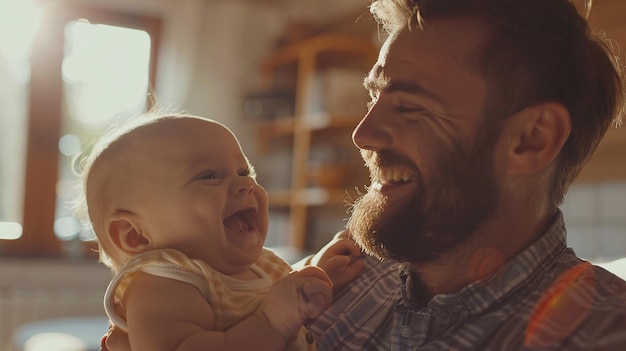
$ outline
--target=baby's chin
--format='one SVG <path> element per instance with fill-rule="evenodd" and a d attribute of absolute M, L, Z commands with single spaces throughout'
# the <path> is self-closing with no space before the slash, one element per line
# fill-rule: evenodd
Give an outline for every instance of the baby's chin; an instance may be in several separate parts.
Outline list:
<path fill-rule="evenodd" d="M 242 280 L 251 280 L 258 279 L 261 277 L 251 269 L 253 263 L 247 264 L 239 265 L 235 268 L 231 268 L 223 270 L 220 270 L 220 273 L 230 277 Z"/>
<path fill-rule="evenodd" d="M 230 266 L 234 267 L 238 271 L 242 271 L 248 268 L 257 262 L 260 258 L 262 254 L 263 250 L 262 241 L 260 245 L 250 246 L 244 250 L 240 248 L 239 250 L 231 250 L 230 253 L 223 256 L 225 259 L 223 263 Z"/>

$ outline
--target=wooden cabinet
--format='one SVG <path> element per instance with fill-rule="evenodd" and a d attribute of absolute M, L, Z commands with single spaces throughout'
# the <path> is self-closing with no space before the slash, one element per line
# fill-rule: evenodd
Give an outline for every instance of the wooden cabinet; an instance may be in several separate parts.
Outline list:
<path fill-rule="evenodd" d="M 302 251 L 316 250 L 318 245 L 311 244 L 312 227 L 317 220 L 324 222 L 325 218 L 313 218 L 311 214 L 316 209 L 335 206 L 346 217 L 344 204 L 347 196 L 358 187 L 362 188 L 369 179 L 358 152 L 350 140 L 351 132 L 366 112 L 367 94 L 362 85 L 362 78 L 375 61 L 378 51 L 367 38 L 330 33 L 304 40 L 277 50 L 263 61 L 261 70 L 266 90 L 292 91 L 294 99 L 293 116 L 276 118 L 260 123 L 258 129 L 259 146 L 262 154 L 268 156 L 289 149 L 290 159 L 279 167 L 273 167 L 270 172 L 290 172 L 289 184 L 279 188 L 267 187 L 270 199 L 270 210 L 283 210 L 288 220 L 286 244 Z"/>
<path fill-rule="evenodd" d="M 610 127 L 605 137 L 599 145 L 596 153 L 590 161 L 581 172 L 577 179 L 577 183 L 611 182 L 622 182 L 626 181 L 626 156 L 623 151 L 626 150 L 626 128 L 622 125 L 620 128 Z M 617 52 L 623 60 L 626 47 L 626 1 L 619 0 L 594 1 L 589 17 L 589 21 L 592 27 L 606 32 L 606 37 L 612 41 L 611 45 Z M 626 117 L 622 122 L 626 124 Z M 622 60 L 619 64 L 623 66 Z"/>
<path fill-rule="evenodd" d="M 585 166 L 576 180 L 578 183 L 601 182 L 614 182 L 626 180 L 626 157 L 623 150 L 626 150 L 626 131 L 624 127 L 616 128 L 611 125 L 606 135 L 599 145 L 594 155 L 589 162 Z"/>

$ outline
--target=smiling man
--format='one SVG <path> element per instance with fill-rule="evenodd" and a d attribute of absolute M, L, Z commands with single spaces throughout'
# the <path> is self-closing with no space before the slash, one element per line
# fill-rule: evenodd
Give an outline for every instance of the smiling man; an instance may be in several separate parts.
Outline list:
<path fill-rule="evenodd" d="M 354 203 L 347 230 L 366 252 L 384 261 L 372 264 L 311 326 L 323 350 L 506 350 L 529 349 L 580 350 L 620 350 L 626 348 L 626 282 L 608 272 L 581 260 L 566 245 L 566 229 L 559 207 L 570 185 L 612 123 L 618 123 L 623 108 L 624 91 L 616 59 L 567 0 L 382 0 L 373 2 L 371 12 L 389 34 L 376 63 L 364 81 L 372 99 L 367 114 L 353 132 L 353 139 L 370 171 L 371 183 L 366 193 Z"/>

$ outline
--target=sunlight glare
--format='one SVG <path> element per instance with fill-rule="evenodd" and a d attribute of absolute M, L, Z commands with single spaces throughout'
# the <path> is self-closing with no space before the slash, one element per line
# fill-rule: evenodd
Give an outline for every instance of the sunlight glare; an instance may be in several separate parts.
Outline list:
<path fill-rule="evenodd" d="M 72 240 L 78 236 L 80 229 L 80 225 L 76 219 L 72 217 L 63 217 L 55 220 L 54 225 L 54 231 L 56 236 L 59 240 L 66 241 Z"/>
<path fill-rule="evenodd" d="M 45 333 L 40 333 L 31 337 L 25 342 L 24 351 L 87 351 L 88 347 L 85 342 L 71 335 L 69 335 L 64 333 L 49 332 Z"/>
<path fill-rule="evenodd" d="M 59 139 L 59 149 L 62 154 L 66 156 L 72 156 L 78 154 L 82 150 L 81 141 L 77 135 L 73 134 L 66 134 Z"/>
<path fill-rule="evenodd" d="M 39 27 L 41 16 L 41 11 L 32 0 L 0 0 L 0 64 L 5 64 L 9 67 L 18 63 L 29 56 L 30 48 L 36 33 Z"/>
<path fill-rule="evenodd" d="M 19 239 L 22 235 L 22 231 L 23 231 L 22 227 L 19 223 L 15 222 L 4 222 L 0 221 L 0 240 L 14 240 Z"/>
<path fill-rule="evenodd" d="M 85 20 L 69 22 L 65 29 L 66 44 L 62 72 L 68 96 L 71 96 L 70 116 L 84 125 L 99 127 L 105 125 L 120 114 L 128 111 L 137 112 L 143 111 L 147 100 L 149 73 L 150 47 L 150 37 L 145 31 L 99 24 L 92 24 Z"/>

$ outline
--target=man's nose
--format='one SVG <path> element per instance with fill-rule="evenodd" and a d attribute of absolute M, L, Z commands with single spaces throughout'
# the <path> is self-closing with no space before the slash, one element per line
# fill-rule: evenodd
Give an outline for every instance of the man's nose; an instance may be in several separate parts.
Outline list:
<path fill-rule="evenodd" d="M 363 118 L 354 130 L 352 134 L 353 143 L 360 149 L 376 151 L 390 146 L 392 142 L 392 136 L 390 132 L 390 126 L 389 121 L 385 121 L 385 114 L 381 107 L 377 107 L 376 103 Z"/>

